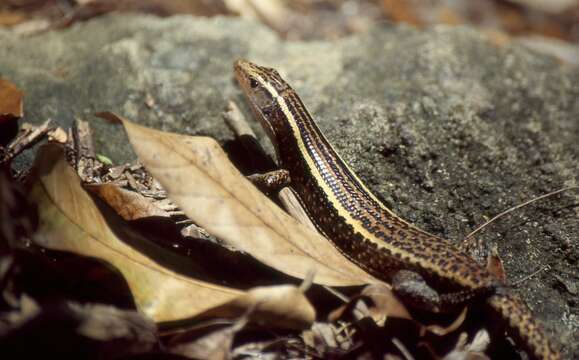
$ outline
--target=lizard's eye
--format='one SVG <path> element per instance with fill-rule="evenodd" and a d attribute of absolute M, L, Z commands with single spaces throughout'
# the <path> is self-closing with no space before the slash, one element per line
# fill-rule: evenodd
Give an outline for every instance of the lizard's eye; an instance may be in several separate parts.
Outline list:
<path fill-rule="evenodd" d="M 258 85 L 257 79 L 256 81 L 254 78 L 250 78 L 250 87 L 252 88 L 256 88 Z"/>

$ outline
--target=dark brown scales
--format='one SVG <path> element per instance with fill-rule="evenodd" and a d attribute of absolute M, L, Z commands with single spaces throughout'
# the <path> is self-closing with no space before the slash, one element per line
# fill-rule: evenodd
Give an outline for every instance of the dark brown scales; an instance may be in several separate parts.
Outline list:
<path fill-rule="evenodd" d="M 387 281 L 399 270 L 412 270 L 422 275 L 432 287 L 436 289 L 448 303 L 463 303 L 475 296 L 487 296 L 487 303 L 506 320 L 514 336 L 519 339 L 530 355 L 538 359 L 551 360 L 560 359 L 560 355 L 551 343 L 522 300 L 510 294 L 504 294 L 502 288 L 496 293 L 498 281 L 483 267 L 448 241 L 418 229 L 396 216 L 375 198 L 349 169 L 322 134 L 295 91 L 272 69 L 259 66 L 239 59 L 235 65 L 236 76 L 254 111 L 268 132 L 276 148 L 282 167 L 289 171 L 292 179 L 292 186 L 309 215 L 322 234 L 328 237 L 344 255 L 372 274 Z M 339 207 L 346 210 L 349 221 L 340 215 Z M 328 194 L 323 187 L 330 189 Z M 363 232 L 371 234 L 368 238 Z"/>

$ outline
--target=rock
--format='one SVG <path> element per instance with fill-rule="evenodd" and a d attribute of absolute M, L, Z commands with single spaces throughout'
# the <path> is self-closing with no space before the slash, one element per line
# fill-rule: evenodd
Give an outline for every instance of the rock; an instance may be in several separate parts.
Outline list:
<path fill-rule="evenodd" d="M 239 56 L 276 67 L 296 89 L 332 143 L 363 180 L 398 214 L 421 227 L 457 242 L 477 225 L 505 209 L 546 192 L 577 184 L 579 149 L 579 69 L 513 44 L 497 47 L 481 33 L 467 28 L 438 27 L 423 32 L 405 27 L 380 26 L 368 33 L 334 42 L 281 42 L 274 34 L 260 25 L 236 19 L 176 17 L 161 19 L 143 16 L 109 16 L 75 26 L 71 29 L 22 38 L 0 29 L 0 75 L 16 83 L 25 93 L 25 120 L 39 123 L 50 117 L 66 127 L 77 117 L 88 120 L 96 131 L 96 150 L 118 162 L 134 159 L 122 130 L 92 117 L 96 111 L 113 111 L 143 124 L 168 131 L 213 136 L 224 144 L 234 138 L 220 117 L 227 100 L 231 98 L 244 104 L 238 88 L 234 85 L 231 65 Z M 578 299 L 564 289 L 555 276 L 577 279 L 579 225 L 576 193 L 569 192 L 515 212 L 486 229 L 480 236 L 485 241 L 497 243 L 511 282 L 547 265 L 551 268 L 529 279 L 517 289 L 554 337 L 564 342 L 568 357 L 578 357 Z M 264 141 L 265 137 L 256 122 L 251 123 Z"/>

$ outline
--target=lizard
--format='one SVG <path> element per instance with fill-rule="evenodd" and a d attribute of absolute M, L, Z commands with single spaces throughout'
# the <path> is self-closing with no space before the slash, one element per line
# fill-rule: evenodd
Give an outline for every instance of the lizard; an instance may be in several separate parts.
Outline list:
<path fill-rule="evenodd" d="M 234 63 L 235 76 L 253 111 L 273 144 L 282 169 L 289 171 L 291 180 L 290 186 L 320 233 L 330 240 L 346 257 L 376 277 L 387 282 L 399 283 L 400 275 L 408 271 L 424 280 L 440 296 L 416 300 L 433 309 L 439 309 L 467 303 L 476 299 L 482 299 L 505 320 L 510 333 L 533 358 L 545 360 L 560 360 L 560 354 L 523 300 L 509 291 L 508 286 L 499 280 L 485 268 L 451 242 L 422 230 L 402 219 L 382 203 L 366 186 L 339 155 L 321 131 L 296 92 L 279 74 L 275 69 L 262 66 L 240 59 Z"/>

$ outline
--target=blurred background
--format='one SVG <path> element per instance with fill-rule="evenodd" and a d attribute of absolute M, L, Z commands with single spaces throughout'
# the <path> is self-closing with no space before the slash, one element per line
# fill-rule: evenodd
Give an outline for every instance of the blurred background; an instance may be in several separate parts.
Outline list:
<path fill-rule="evenodd" d="M 516 38 L 519 42 L 537 51 L 549 53 L 565 62 L 579 64 L 579 53 L 576 45 L 579 41 L 579 0 L 370 0 L 0 0 L 0 27 L 10 27 L 25 34 L 31 34 L 57 28 L 69 27 L 73 24 L 113 12 L 146 13 L 161 17 L 182 14 L 210 17 L 215 16 L 238 16 L 255 19 L 276 31 L 282 38 L 292 40 L 333 39 L 364 31 L 377 23 L 405 23 L 419 28 L 443 24 L 453 26 L 469 25 L 484 30 L 499 45 Z"/>
<path fill-rule="evenodd" d="M 374 24 L 383 22 L 404 23 L 420 28 L 441 24 L 456 26 L 467 25 L 480 28 L 494 36 L 499 43 L 515 37 L 540 50 L 554 52 L 560 57 L 566 57 L 566 45 L 579 42 L 579 0 L 380 0 L 139 0 L 0 0 L 0 27 L 12 27 L 23 33 L 31 33 L 70 26 L 75 23 L 114 12 L 146 13 L 158 16 L 170 16 L 178 14 L 188 14 L 196 16 L 238 16 L 256 19 L 274 30 L 284 39 L 333 39 L 364 31 Z"/>

